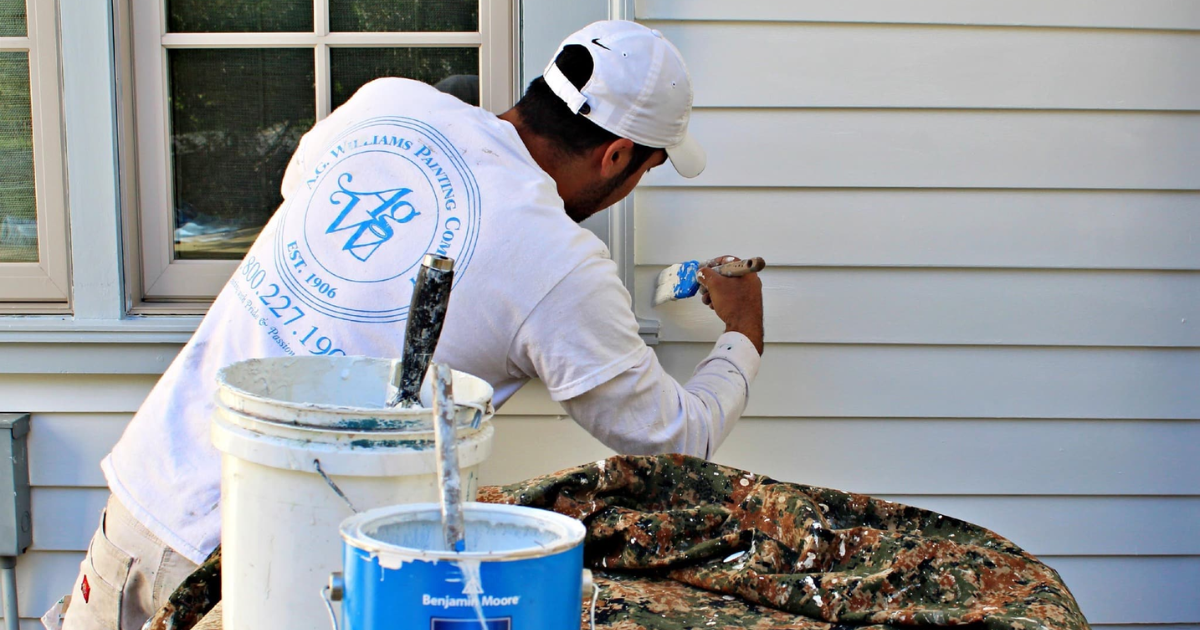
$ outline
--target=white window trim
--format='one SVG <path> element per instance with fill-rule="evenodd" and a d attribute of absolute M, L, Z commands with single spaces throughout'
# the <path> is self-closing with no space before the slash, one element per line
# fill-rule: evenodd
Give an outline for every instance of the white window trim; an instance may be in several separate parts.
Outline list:
<path fill-rule="evenodd" d="M 123 111 L 122 152 L 128 305 L 131 313 L 202 313 L 236 268 L 238 261 L 174 260 L 171 209 L 166 48 L 299 47 L 315 49 L 316 112 L 318 121 L 329 114 L 331 98 L 329 87 L 329 47 L 467 46 L 480 48 L 481 106 L 498 113 L 515 103 L 518 23 L 513 0 L 480 0 L 479 33 L 329 33 L 325 0 L 314 0 L 315 33 L 258 33 L 168 34 L 162 0 L 118 0 L 117 26 L 120 68 L 132 78 L 135 89 L 122 81 Z"/>
<path fill-rule="evenodd" d="M 0 263 L 0 313 L 47 313 L 70 312 L 70 285 L 63 143 L 57 23 L 54 3 L 27 1 L 27 37 L 0 37 L 0 51 L 28 51 L 31 95 L 35 199 L 37 214 L 39 263 Z"/>

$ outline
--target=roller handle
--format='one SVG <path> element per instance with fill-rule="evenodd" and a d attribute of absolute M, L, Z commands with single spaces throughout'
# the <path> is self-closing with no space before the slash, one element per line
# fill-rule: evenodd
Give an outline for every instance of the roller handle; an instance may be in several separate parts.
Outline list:
<path fill-rule="evenodd" d="M 400 368 L 393 378 L 394 393 L 388 402 L 389 406 L 415 407 L 420 405 L 419 397 L 421 385 L 441 334 L 447 312 L 453 278 L 453 259 L 435 254 L 427 254 L 417 274 L 405 332 L 404 351 Z"/>
<path fill-rule="evenodd" d="M 452 371 L 448 365 L 434 362 L 432 371 L 433 383 L 433 410 L 435 429 L 436 464 L 438 471 L 438 481 L 441 503 L 443 531 L 446 551 L 465 552 L 465 524 L 462 507 L 462 487 L 458 456 L 458 446 L 456 420 L 456 411 L 453 399 L 453 380 Z"/>

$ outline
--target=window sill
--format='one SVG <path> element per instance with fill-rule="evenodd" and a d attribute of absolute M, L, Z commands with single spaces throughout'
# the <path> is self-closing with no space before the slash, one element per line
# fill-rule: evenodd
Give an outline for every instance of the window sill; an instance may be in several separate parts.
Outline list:
<path fill-rule="evenodd" d="M 202 316 L 159 316 L 150 317 L 136 316 L 118 320 L 79 320 L 69 316 L 0 316 L 0 343 L 90 343 L 123 344 L 150 343 L 154 344 L 173 343 L 187 343 L 202 319 Z"/>

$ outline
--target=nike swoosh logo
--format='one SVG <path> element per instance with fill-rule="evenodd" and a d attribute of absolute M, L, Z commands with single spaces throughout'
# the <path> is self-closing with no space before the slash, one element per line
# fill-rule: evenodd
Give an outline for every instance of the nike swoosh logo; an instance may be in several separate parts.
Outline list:
<path fill-rule="evenodd" d="M 611 49 L 601 43 L 600 42 L 598 38 L 593 38 L 595 39 L 591 40 L 594 44 L 606 50 L 610 50 L 611 52 Z"/>

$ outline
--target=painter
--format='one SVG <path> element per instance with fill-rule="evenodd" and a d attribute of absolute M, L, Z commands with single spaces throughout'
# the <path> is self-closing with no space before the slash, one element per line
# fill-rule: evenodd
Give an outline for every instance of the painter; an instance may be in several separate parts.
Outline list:
<path fill-rule="evenodd" d="M 669 162 L 681 177 L 694 178 L 704 170 L 707 155 L 687 130 L 694 93 L 681 53 L 661 33 L 631 22 L 599 22 L 569 36 L 515 107 L 497 116 L 420 82 L 396 78 L 375 79 L 304 135 L 283 176 L 281 203 L 188 343 L 149 395 L 102 467 L 112 495 L 74 588 L 63 626 L 68 630 L 137 628 L 221 542 L 220 459 L 208 436 L 218 369 L 244 359 L 289 356 L 401 356 L 414 284 L 424 256 L 435 254 L 455 260 L 453 290 L 435 360 L 488 381 L 499 407 L 530 380 L 539 379 L 579 425 L 607 446 L 623 454 L 681 453 L 709 459 L 730 433 L 745 408 L 763 348 L 762 286 L 755 272 L 730 277 L 699 268 L 705 301 L 724 325 L 724 332 L 684 384 L 670 376 L 640 336 L 628 293 L 604 244 L 578 223 L 626 197 L 648 171 Z"/>

